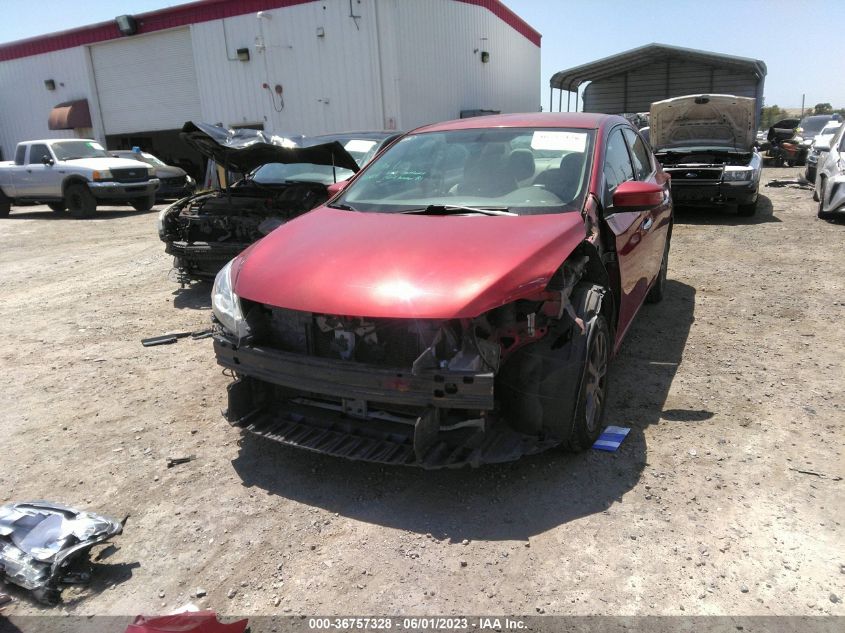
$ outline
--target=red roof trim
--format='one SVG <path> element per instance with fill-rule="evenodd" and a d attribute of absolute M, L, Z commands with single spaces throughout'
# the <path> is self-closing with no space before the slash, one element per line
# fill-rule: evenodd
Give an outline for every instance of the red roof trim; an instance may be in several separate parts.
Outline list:
<path fill-rule="evenodd" d="M 463 3 L 483 7 L 494 14 L 535 45 L 539 47 L 541 42 L 541 34 L 537 31 L 499 0 L 455 0 Z"/>
<path fill-rule="evenodd" d="M 240 0 L 236 3 L 229 0 L 200 0 L 190 3 L 133 16 L 138 20 L 138 34 L 142 34 L 261 11 L 310 3 L 318 0 Z M 0 61 L 20 58 L 117 39 L 121 37 L 113 20 L 92 25 L 0 45 Z M 455 0 L 482 7 L 490 11 L 536 45 L 540 45 L 540 34 L 498 0 Z"/>

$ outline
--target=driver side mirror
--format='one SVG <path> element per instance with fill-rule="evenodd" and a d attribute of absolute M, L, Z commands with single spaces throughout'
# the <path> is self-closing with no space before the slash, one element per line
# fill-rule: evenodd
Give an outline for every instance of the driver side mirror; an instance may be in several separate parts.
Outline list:
<path fill-rule="evenodd" d="M 349 184 L 349 180 L 342 180 L 329 185 L 328 184 L 327 190 L 330 197 L 333 197 L 339 193 Z"/>
<path fill-rule="evenodd" d="M 620 184 L 616 189 L 613 195 L 613 210 L 617 212 L 626 211 L 634 211 L 641 210 L 657 206 L 663 203 L 664 197 L 664 191 L 661 186 L 653 183 L 637 181 L 627 181 Z"/>
<path fill-rule="evenodd" d="M 42 157 L 41 162 L 43 165 L 47 166 L 51 166 L 54 164 L 54 160 L 49 156 L 46 155 Z"/>

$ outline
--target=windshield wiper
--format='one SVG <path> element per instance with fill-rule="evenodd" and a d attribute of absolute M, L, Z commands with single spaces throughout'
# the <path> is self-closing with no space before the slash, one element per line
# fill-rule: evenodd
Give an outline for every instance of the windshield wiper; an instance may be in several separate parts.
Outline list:
<path fill-rule="evenodd" d="M 493 216 L 516 216 L 517 214 L 509 211 L 507 207 L 502 206 L 488 207 L 481 207 L 457 205 L 431 205 L 421 208 L 409 209 L 401 213 L 406 214 L 437 215 L 450 215 L 465 212 L 476 213 Z"/>
<path fill-rule="evenodd" d="M 341 203 L 339 204 L 333 204 L 327 205 L 328 207 L 341 210 L 352 211 L 356 211 L 358 210 L 354 208 L 349 205 Z"/>

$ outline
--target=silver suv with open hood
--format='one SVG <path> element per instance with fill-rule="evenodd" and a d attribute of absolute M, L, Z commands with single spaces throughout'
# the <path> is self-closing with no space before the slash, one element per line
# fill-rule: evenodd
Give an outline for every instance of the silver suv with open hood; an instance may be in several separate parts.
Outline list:
<path fill-rule="evenodd" d="M 730 95 L 708 95 L 700 94 L 679 97 L 653 103 L 650 110 L 650 139 L 657 158 L 672 178 L 671 183 L 673 200 L 677 206 L 717 206 L 736 205 L 739 215 L 752 216 L 756 210 L 762 160 L 754 147 L 756 104 L 755 99 Z"/>

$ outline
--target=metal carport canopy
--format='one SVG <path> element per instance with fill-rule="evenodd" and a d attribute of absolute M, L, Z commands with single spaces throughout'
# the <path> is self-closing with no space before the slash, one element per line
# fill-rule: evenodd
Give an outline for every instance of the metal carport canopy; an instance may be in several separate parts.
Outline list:
<path fill-rule="evenodd" d="M 550 88 L 571 91 L 576 91 L 583 82 L 599 80 L 641 67 L 645 64 L 670 57 L 674 61 L 687 61 L 708 64 L 724 68 L 731 68 L 754 73 L 759 80 L 766 76 L 767 70 L 765 63 L 759 60 L 661 44 L 653 43 L 558 72 L 551 77 Z"/>

